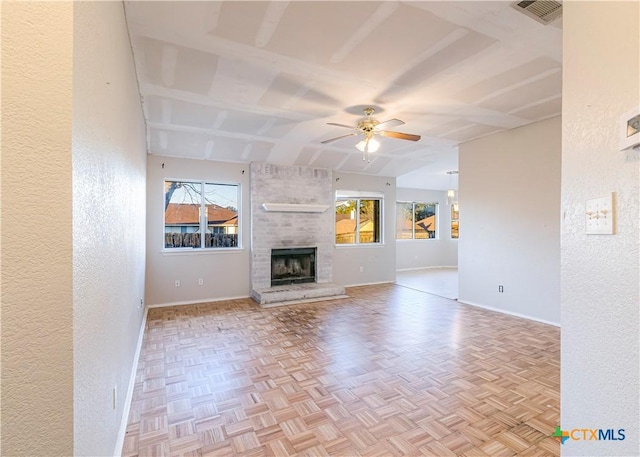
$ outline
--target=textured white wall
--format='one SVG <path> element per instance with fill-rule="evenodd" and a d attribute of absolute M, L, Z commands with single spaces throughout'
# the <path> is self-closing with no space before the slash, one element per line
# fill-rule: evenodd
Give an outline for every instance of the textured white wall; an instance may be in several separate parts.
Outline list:
<path fill-rule="evenodd" d="M 146 299 L 149 306 L 164 304 L 198 302 L 236 297 L 248 297 L 250 293 L 250 171 L 249 164 L 228 163 L 203 160 L 192 160 L 149 155 L 147 163 L 147 224 Z M 237 250 L 213 250 L 194 252 L 163 252 L 164 236 L 164 189 L 163 184 L 165 179 L 183 179 L 208 180 L 240 183 L 242 204 L 240 209 L 242 248 Z M 181 287 L 175 288 L 175 279 L 181 280 Z M 204 285 L 198 286 L 198 278 L 203 278 Z"/>
<path fill-rule="evenodd" d="M 72 251 L 71 154 L 73 18 L 72 3 L 2 2 L 2 247 L 2 382 L 1 413 L 2 437 L 0 455 L 73 455 L 73 418 Z"/>
<path fill-rule="evenodd" d="M 639 333 L 640 262 L 639 255 L 639 168 L 638 153 L 628 155 L 618 150 L 618 124 L 620 115 L 640 104 L 640 4 L 636 2 L 564 2 L 563 118 L 561 276 L 562 321 L 561 424 L 563 429 L 582 428 L 625 428 L 626 439 L 622 441 L 567 441 L 561 449 L 564 456 L 640 456 L 639 408 Z M 585 200 L 607 194 L 615 191 L 616 235 L 585 235 Z"/>
<path fill-rule="evenodd" d="M 383 235 L 384 243 L 376 245 L 340 246 L 334 246 L 333 270 L 333 282 L 340 285 L 347 286 L 395 281 L 396 246 L 395 239 L 395 212 L 396 190 L 395 178 L 343 173 L 334 172 L 334 190 L 375 191 L 384 193 L 384 218 Z M 361 266 L 363 271 L 359 272 Z"/>
<path fill-rule="evenodd" d="M 2 3 L 2 320 L 2 455 L 73 455 L 73 370 L 72 301 L 71 117 L 73 22 L 71 3 Z"/>
<path fill-rule="evenodd" d="M 439 238 L 426 240 L 396 240 L 396 270 L 412 269 L 432 267 L 457 267 L 458 240 L 451 239 L 451 207 L 447 204 L 446 191 L 400 188 L 396 189 L 396 201 L 435 202 L 439 204 L 438 220 Z"/>
<path fill-rule="evenodd" d="M 73 111 L 73 202 L 74 380 L 74 451 L 76 455 L 108 455 L 113 453 L 122 416 L 143 314 L 143 307 L 139 302 L 144 296 L 145 266 L 145 210 L 146 152 L 144 124 L 123 8 L 121 2 L 74 2 Z M 117 386 L 117 408 L 112 408 L 112 389 Z"/>
<path fill-rule="evenodd" d="M 557 117 L 459 145 L 459 169 L 460 233 L 458 258 L 459 286 L 459 301 L 491 308 L 556 324 L 560 324 L 560 173 L 561 151 L 561 119 Z M 504 293 L 498 293 L 498 285 L 504 285 Z"/>

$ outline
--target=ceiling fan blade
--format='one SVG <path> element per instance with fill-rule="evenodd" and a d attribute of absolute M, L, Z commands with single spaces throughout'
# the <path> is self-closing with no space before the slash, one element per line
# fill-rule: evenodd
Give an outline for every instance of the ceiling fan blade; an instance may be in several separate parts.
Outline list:
<path fill-rule="evenodd" d="M 324 144 L 330 143 L 340 139 L 356 135 L 358 135 L 359 134 L 355 132 L 353 133 L 352 133 L 344 135 L 330 139 L 322 141 L 321 143 Z"/>
<path fill-rule="evenodd" d="M 377 131 L 379 131 L 387 129 L 387 128 L 399 126 L 404 124 L 406 123 L 401 120 L 397 119 L 394 118 L 380 123 L 376 125 L 374 129 Z"/>
<path fill-rule="evenodd" d="M 354 128 L 356 127 L 343 124 L 330 122 L 326 124 L 336 126 L 352 129 L 356 129 Z"/>
<path fill-rule="evenodd" d="M 377 132 L 382 136 L 399 139 L 409 140 L 412 141 L 416 141 L 420 140 L 421 136 L 419 135 L 410 134 L 390 131 L 385 130 L 383 131 Z"/>

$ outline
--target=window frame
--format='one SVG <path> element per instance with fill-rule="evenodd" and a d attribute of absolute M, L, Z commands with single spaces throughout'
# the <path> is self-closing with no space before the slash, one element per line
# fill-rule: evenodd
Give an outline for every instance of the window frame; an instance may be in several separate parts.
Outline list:
<path fill-rule="evenodd" d="M 364 191 L 336 190 L 334 200 L 334 244 L 337 248 L 344 247 L 365 247 L 384 246 L 384 193 L 372 191 Z M 336 223 L 335 218 L 338 201 L 344 201 L 347 200 L 355 200 L 357 209 L 356 214 L 356 218 L 355 243 L 337 243 L 336 236 Z M 375 200 L 379 202 L 378 226 L 379 236 L 379 241 L 369 242 L 360 242 L 360 202 L 363 200 Z"/>
<path fill-rule="evenodd" d="M 398 231 L 397 220 L 395 226 L 395 242 L 409 242 L 418 241 L 420 242 L 440 239 L 440 203 L 436 201 L 426 202 L 428 201 L 402 201 L 398 200 L 396 203 L 396 219 L 397 217 L 397 210 L 398 204 L 412 204 L 411 212 L 412 218 L 411 217 L 412 237 L 410 238 L 397 238 Z M 415 238 L 415 208 L 417 204 L 428 205 L 435 206 L 435 234 L 433 238 L 428 237 L 426 238 Z"/>
<path fill-rule="evenodd" d="M 186 247 L 168 248 L 165 243 L 166 225 L 166 210 L 162 212 L 162 252 L 167 253 L 186 254 L 184 253 L 196 254 L 222 252 L 238 251 L 243 249 L 242 242 L 242 186 L 240 182 L 235 181 L 231 181 L 200 179 L 193 179 L 171 178 L 166 177 L 162 181 L 162 204 L 164 208 L 166 194 L 165 187 L 165 183 L 170 182 L 193 183 L 201 185 L 203 191 L 201 195 L 200 208 L 200 215 L 197 233 L 206 233 L 208 224 L 206 208 L 206 204 L 204 196 L 204 186 L 208 184 L 213 185 L 219 185 L 236 186 L 237 190 L 237 216 L 238 220 L 237 231 L 237 245 L 232 247 L 204 247 L 206 241 L 204 236 L 200 236 L 200 247 Z"/>

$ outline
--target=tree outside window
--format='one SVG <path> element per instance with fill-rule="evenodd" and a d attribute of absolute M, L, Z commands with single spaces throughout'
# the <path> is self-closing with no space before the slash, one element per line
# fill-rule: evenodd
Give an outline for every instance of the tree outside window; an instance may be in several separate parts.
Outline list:
<path fill-rule="evenodd" d="M 381 243 L 381 199 L 353 198 L 349 199 L 338 198 L 336 201 L 336 244 L 360 244 Z"/>

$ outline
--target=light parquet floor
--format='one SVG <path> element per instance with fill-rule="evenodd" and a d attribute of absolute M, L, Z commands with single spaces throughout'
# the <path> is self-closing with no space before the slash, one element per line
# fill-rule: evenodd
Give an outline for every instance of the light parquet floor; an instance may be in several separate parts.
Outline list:
<path fill-rule="evenodd" d="M 559 422 L 559 390 L 560 334 L 556 327 L 475 308 L 404 287 L 391 284 L 347 289 L 350 298 L 262 310 L 249 299 L 149 310 L 124 447 L 123 456 L 465 456 L 559 456 L 559 443 L 550 436 Z"/>

